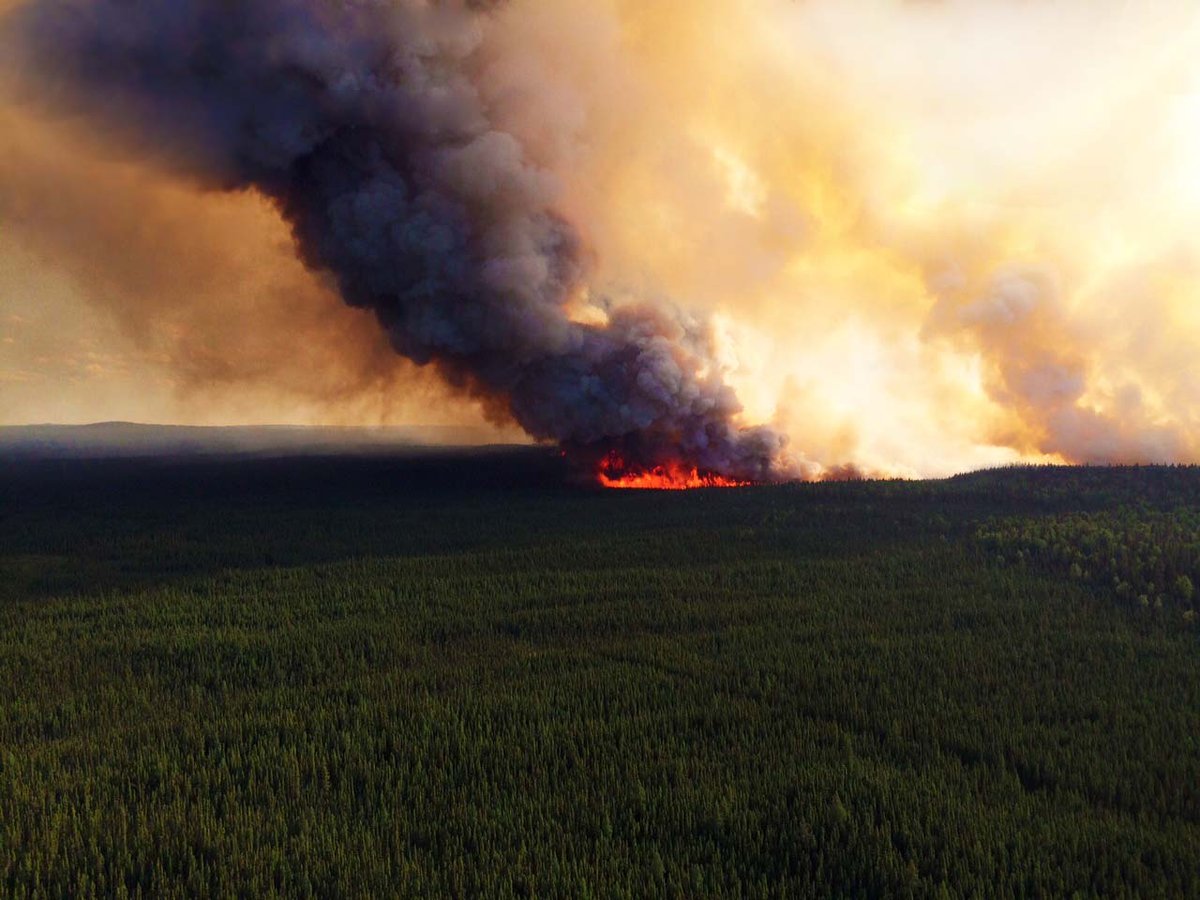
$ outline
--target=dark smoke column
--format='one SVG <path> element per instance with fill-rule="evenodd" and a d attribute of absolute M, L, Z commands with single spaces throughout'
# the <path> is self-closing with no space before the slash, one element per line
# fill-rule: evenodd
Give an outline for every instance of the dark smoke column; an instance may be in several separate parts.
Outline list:
<path fill-rule="evenodd" d="M 407 0 L 33 0 L 8 18 L 3 44 L 19 53 L 24 74 L 55 101 L 161 162 L 216 190 L 255 189 L 273 200 L 292 227 L 299 252 L 311 268 L 332 273 L 347 303 L 373 309 L 398 352 L 422 364 L 435 364 L 446 378 L 499 404 L 533 437 L 558 442 L 586 465 L 615 451 L 635 469 L 678 461 L 735 479 L 776 479 L 783 440 L 769 429 L 738 429 L 730 423 L 740 404 L 716 372 L 707 329 L 670 309 L 646 305 L 614 307 L 605 325 L 575 323 L 566 313 L 566 301 L 584 279 L 576 232 L 553 211 L 554 185 L 551 176 L 528 164 L 519 137 L 494 129 L 475 85 L 485 4 Z"/>

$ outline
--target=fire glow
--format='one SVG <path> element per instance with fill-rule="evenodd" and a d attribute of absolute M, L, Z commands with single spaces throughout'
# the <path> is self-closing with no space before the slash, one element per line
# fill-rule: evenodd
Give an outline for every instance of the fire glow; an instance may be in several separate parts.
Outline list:
<path fill-rule="evenodd" d="M 700 471 L 697 467 L 674 461 L 642 470 L 630 470 L 623 458 L 615 452 L 607 455 L 602 461 L 597 472 L 597 480 L 603 487 L 613 489 L 682 490 L 705 488 L 724 488 L 749 486 L 753 482 L 733 479 L 713 473 Z"/>

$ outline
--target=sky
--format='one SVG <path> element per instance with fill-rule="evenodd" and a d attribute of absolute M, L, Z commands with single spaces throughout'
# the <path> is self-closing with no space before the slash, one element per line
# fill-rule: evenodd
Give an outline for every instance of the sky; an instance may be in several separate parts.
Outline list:
<path fill-rule="evenodd" d="M 511 0 L 484 16 L 478 40 L 479 89 L 495 120 L 554 181 L 553 208 L 579 231 L 589 268 L 573 317 L 604 316 L 596 297 L 663 297 L 708 323 L 722 376 L 741 398 L 740 422 L 773 426 L 809 474 L 851 465 L 872 475 L 933 476 L 1009 462 L 1200 462 L 1200 11 L 1184 0 L 1137 3 L 1114 0 L 722 0 L 653 4 L 620 0 Z M 497 436 L 520 437 L 504 410 L 445 384 L 434 371 L 397 355 L 370 313 L 344 304 L 330 275 L 301 264 L 288 223 L 261 192 L 212 190 L 64 104 L 31 68 L 0 68 L 0 424 L 126 420 L 187 423 L 492 424 Z"/>

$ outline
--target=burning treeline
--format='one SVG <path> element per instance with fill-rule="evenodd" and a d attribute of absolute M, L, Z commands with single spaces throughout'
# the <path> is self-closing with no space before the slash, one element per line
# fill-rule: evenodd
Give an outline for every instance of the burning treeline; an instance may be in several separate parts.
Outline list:
<path fill-rule="evenodd" d="M 916 4 L 899 0 L 698 0 L 685 6 L 618 0 L 411 1 L 3 0 L 2 59 L 12 64 L 25 116 L 66 125 L 55 154 L 1 154 L 0 196 L 21 194 L 28 215 L 14 226 L 36 244 L 79 209 L 101 208 L 113 198 L 64 173 L 75 150 L 97 171 L 117 157 L 193 192 L 173 221 L 208 212 L 215 196 L 261 220 L 264 197 L 285 221 L 315 284 L 376 315 L 394 349 L 537 438 L 559 443 L 591 473 L 613 482 L 711 483 L 863 474 L 930 475 L 1016 460 L 1197 461 L 1200 256 L 1194 228 L 1200 204 L 1200 15 L 1184 0 L 1137 6 L 1111 0 L 1024 4 L 971 0 Z M 100 302 L 117 308 L 165 265 L 157 245 L 96 215 L 89 221 L 115 249 L 90 253 L 85 280 L 114 286 Z M 213 316 L 189 320 L 218 359 L 230 318 L 256 322 L 250 306 L 210 291 Z M 296 343 L 327 342 L 317 299 L 297 305 Z M 378 369 L 380 350 L 356 328 L 338 328 L 338 340 Z M 292 370 L 266 358 L 229 376 L 287 380 Z M 72 242 L 42 240 L 67 270 Z M 153 298 L 168 308 L 186 282 Z M 266 322 L 287 330 L 286 305 Z M 254 245 L 250 225 L 228 241 Z"/>

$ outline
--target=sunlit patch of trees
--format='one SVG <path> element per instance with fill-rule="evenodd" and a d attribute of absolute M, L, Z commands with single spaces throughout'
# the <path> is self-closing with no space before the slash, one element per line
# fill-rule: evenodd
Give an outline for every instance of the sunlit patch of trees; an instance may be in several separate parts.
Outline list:
<path fill-rule="evenodd" d="M 1196 623 L 1196 583 L 1200 576 L 1200 507 L 1184 507 L 1168 511 L 1124 507 L 1111 511 L 995 520 L 982 525 L 975 532 L 979 544 L 998 565 L 1029 566 L 1062 575 L 1109 593 L 1129 605 L 1160 613 L 1190 625 Z"/>

